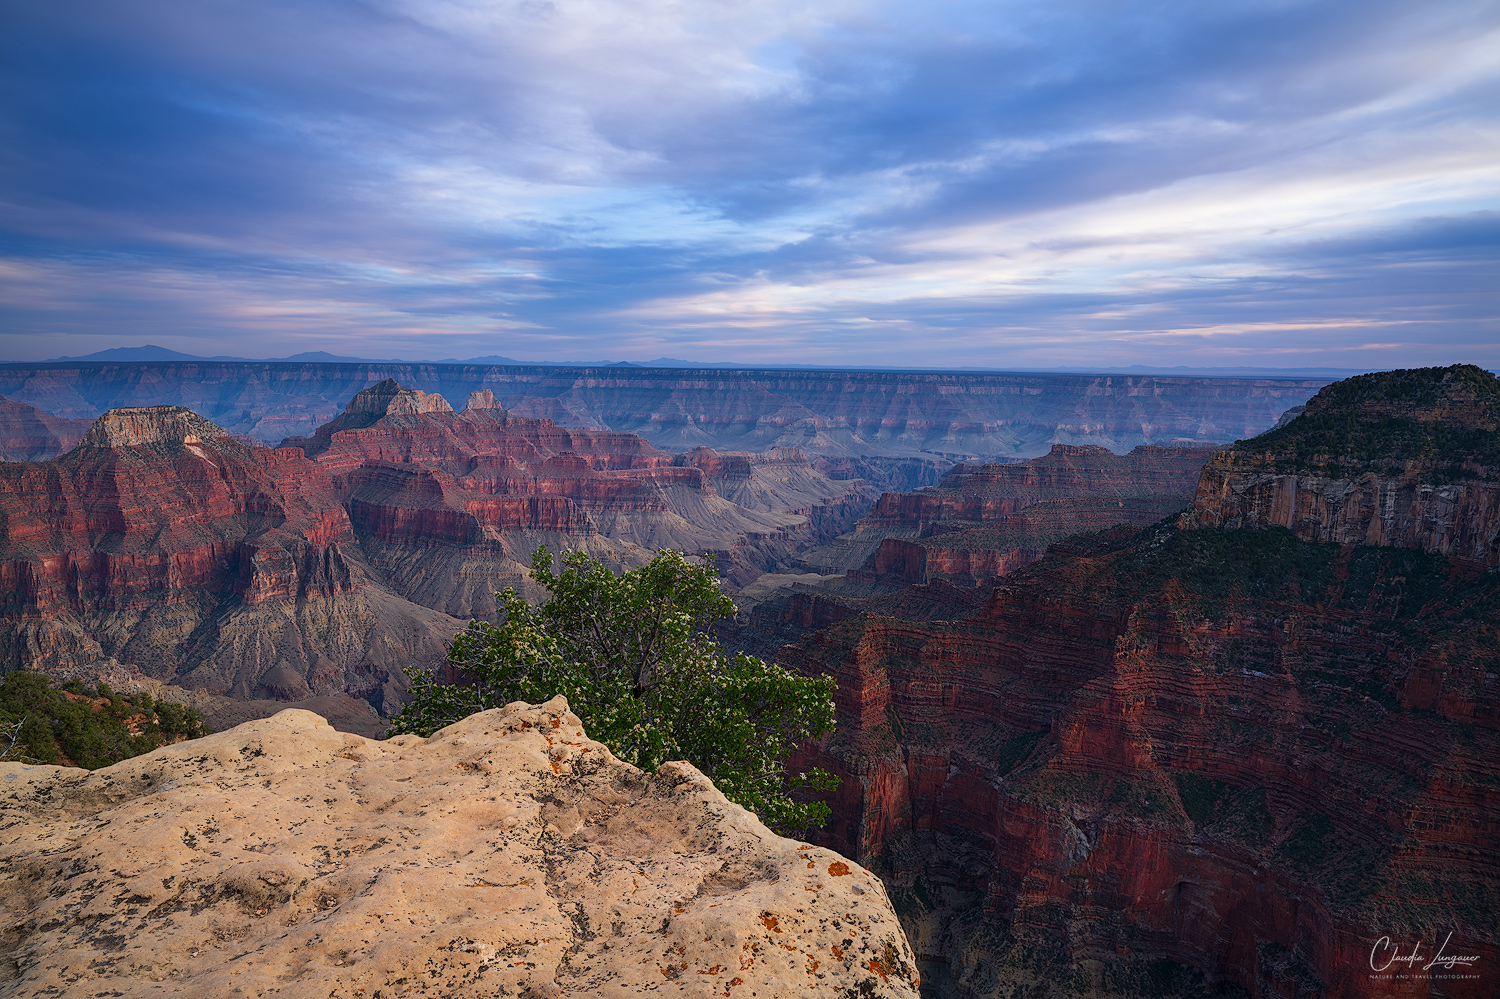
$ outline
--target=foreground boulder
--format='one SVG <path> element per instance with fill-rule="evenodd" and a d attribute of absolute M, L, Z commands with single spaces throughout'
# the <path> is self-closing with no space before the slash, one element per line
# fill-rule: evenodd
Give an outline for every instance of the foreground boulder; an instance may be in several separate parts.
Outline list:
<path fill-rule="evenodd" d="M 382 743 L 335 731 L 313 713 L 295 710 L 95 771 L 0 763 L 0 990 L 10 997 L 66 994 L 323 997 L 720 995 L 725 996 L 917 996 L 915 960 L 879 880 L 836 854 L 777 837 L 686 763 L 668 763 L 651 775 L 613 758 L 558 698 L 538 707 L 519 703 L 473 716 L 426 739 L 405 735 Z"/>

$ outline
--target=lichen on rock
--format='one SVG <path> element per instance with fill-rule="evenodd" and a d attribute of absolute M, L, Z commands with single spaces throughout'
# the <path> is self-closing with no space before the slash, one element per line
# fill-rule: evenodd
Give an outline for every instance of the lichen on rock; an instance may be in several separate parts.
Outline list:
<path fill-rule="evenodd" d="M 836 854 L 776 836 L 687 763 L 667 763 L 651 775 L 623 763 L 587 736 L 562 697 L 537 707 L 519 702 L 472 716 L 424 740 L 411 735 L 380 742 L 334 731 L 319 716 L 298 709 L 94 771 L 0 763 L 0 988 L 10 997 L 66 994 L 325 997 L 718 995 L 727 997 L 917 995 L 917 965 L 879 879 Z"/>

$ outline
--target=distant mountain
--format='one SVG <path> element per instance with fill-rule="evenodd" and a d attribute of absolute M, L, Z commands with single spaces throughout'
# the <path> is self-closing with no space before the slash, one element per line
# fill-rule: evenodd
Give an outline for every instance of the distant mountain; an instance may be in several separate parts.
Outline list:
<path fill-rule="evenodd" d="M 270 361 L 316 363 L 411 363 L 399 359 L 389 358 L 379 359 L 337 355 L 324 351 L 310 351 L 279 358 L 249 358 L 227 355 L 203 356 L 189 354 L 154 345 L 147 344 L 139 347 L 125 347 L 113 348 L 75 357 L 67 356 L 48 359 L 45 363 L 62 362 L 96 362 L 119 363 L 165 361 L 199 362 L 204 361 L 232 361 L 261 362 Z M 489 359 L 481 359 L 488 363 L 498 363 Z M 506 360 L 505 363 L 519 363 Z"/>
<path fill-rule="evenodd" d="M 1065 373 L 1116 374 L 1133 374 L 1195 377 L 1231 377 L 1322 378 L 1341 379 L 1364 373 L 1367 369 L 1323 367 L 1286 368 L 1255 366 L 1237 366 L 1215 367 L 1130 365 L 1126 366 L 1064 366 L 1034 369 L 1038 371 Z M 989 369 L 965 369 L 961 370 L 987 370 Z"/>
<path fill-rule="evenodd" d="M 84 361 L 117 362 L 164 361 L 235 361 L 248 360 L 247 358 L 228 356 L 201 357 L 172 350 L 160 346 L 147 344 L 139 347 L 124 347 L 112 348 L 76 357 L 66 356 L 48 359 L 57 362 Z"/>
<path fill-rule="evenodd" d="M 401 360 L 392 358 L 380 359 L 375 359 L 336 355 L 323 351 L 311 351 L 280 358 L 273 358 L 268 360 L 291 362 L 324 363 L 406 363 Z"/>

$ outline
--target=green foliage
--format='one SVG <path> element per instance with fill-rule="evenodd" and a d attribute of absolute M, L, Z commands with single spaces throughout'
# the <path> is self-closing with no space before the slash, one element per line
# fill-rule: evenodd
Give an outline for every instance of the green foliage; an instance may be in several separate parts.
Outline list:
<path fill-rule="evenodd" d="M 68 763 L 92 770 L 151 751 L 165 744 L 208 734 L 196 709 L 169 702 L 155 702 L 148 693 L 126 695 L 113 691 L 105 682 L 92 689 L 73 679 L 57 688 L 45 674 L 30 672 L 12 672 L 0 680 L 0 759 L 48 764 Z"/>
<path fill-rule="evenodd" d="M 1500 437 L 1494 430 L 1500 418 L 1500 378 L 1471 364 L 1401 370 L 1360 375 L 1326 386 L 1309 403 L 1305 413 L 1284 426 L 1236 444 L 1233 450 L 1266 459 L 1277 472 L 1316 472 L 1337 478 L 1390 470 L 1412 461 L 1430 467 L 1423 480 L 1437 482 L 1500 475 Z M 1474 465 L 1487 468 L 1487 473 L 1476 472 Z"/>
<path fill-rule="evenodd" d="M 786 830 L 822 824 L 830 813 L 826 803 L 797 801 L 790 792 L 830 790 L 836 779 L 822 770 L 789 775 L 784 762 L 801 742 L 833 730 L 832 678 L 805 678 L 745 654 L 725 657 L 706 631 L 711 622 L 735 613 L 712 570 L 693 566 L 675 551 L 660 552 L 649 564 L 617 574 L 582 551 L 565 555 L 562 574 L 553 574 L 551 553 L 543 546 L 533 558 L 531 577 L 551 593 L 548 600 L 533 608 L 509 588 L 498 594 L 501 623 L 472 622 L 449 646 L 449 669 L 458 682 L 442 684 L 431 670 L 415 672 L 406 706 L 391 721 L 390 733 L 429 734 L 472 713 L 519 700 L 542 702 L 561 693 L 592 735 L 622 759 L 649 771 L 669 759 L 687 759 L 711 778 L 726 797 L 756 812 L 768 823 Z"/>

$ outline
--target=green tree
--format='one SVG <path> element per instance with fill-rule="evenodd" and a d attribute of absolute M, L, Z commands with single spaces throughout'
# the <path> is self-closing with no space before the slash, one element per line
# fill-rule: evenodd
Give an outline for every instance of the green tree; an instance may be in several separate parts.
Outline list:
<path fill-rule="evenodd" d="M 209 734 L 197 710 L 165 701 L 157 702 L 146 693 L 127 695 L 114 691 L 104 681 L 91 688 L 74 679 L 56 687 L 46 674 L 18 670 L 0 678 L 0 759 L 38 762 L 48 764 L 67 763 L 92 770 L 151 751 L 164 744 Z"/>
<path fill-rule="evenodd" d="M 543 546 L 533 558 L 531 575 L 551 596 L 534 608 L 509 588 L 497 594 L 501 612 L 499 624 L 474 621 L 451 642 L 448 660 L 454 683 L 440 683 L 434 671 L 414 670 L 407 704 L 392 720 L 389 732 L 427 735 L 470 714 L 517 700 L 540 702 L 562 693 L 591 735 L 622 759 L 649 771 L 670 759 L 686 759 L 708 775 L 728 798 L 757 813 L 765 822 L 790 831 L 824 823 L 830 811 L 822 801 L 797 801 L 791 792 L 830 790 L 837 779 L 821 769 L 789 774 L 785 761 L 801 742 L 833 730 L 833 681 L 831 677 L 807 678 L 742 653 L 726 657 L 706 630 L 711 622 L 735 613 L 712 570 L 692 565 L 675 551 L 660 552 L 649 564 L 617 574 L 581 551 L 564 556 L 562 574 L 553 574 L 551 553 Z"/>

